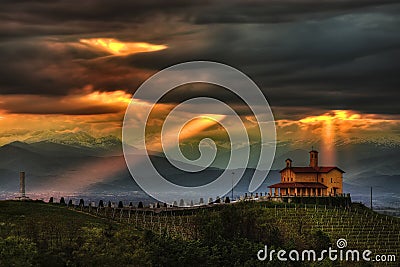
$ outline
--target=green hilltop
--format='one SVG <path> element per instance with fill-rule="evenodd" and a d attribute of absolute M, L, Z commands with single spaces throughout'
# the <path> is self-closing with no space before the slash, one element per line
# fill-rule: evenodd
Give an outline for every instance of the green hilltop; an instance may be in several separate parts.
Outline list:
<path fill-rule="evenodd" d="M 343 237 L 348 241 L 347 249 L 371 250 L 375 254 L 393 254 L 399 257 L 400 219 L 378 214 L 359 204 L 353 204 L 347 208 L 308 205 L 280 204 L 268 202 L 243 202 L 235 204 L 215 205 L 209 208 L 187 209 L 165 209 L 109 208 L 69 207 L 65 205 L 44 203 L 39 201 L 0 201 L 0 266 L 239 266 L 283 266 L 278 260 L 260 262 L 257 258 L 257 252 L 267 244 L 269 250 L 275 249 L 296 250 L 312 249 L 320 251 L 329 247 L 336 248 L 336 240 Z M 332 262 L 326 259 L 320 262 L 286 262 L 284 266 L 375 266 L 377 263 L 355 262 Z"/>

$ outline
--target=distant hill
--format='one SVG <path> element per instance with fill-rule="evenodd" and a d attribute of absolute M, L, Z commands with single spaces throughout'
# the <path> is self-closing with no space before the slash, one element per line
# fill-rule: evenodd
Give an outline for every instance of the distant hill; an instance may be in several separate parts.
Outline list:
<path fill-rule="evenodd" d="M 18 192 L 18 173 L 23 169 L 27 174 L 27 190 L 33 191 L 70 192 L 125 192 L 140 191 L 140 188 L 136 185 L 127 169 L 122 153 L 122 143 L 117 137 L 96 138 L 84 133 L 76 135 L 70 133 L 61 135 L 61 139 L 51 139 L 57 137 L 53 134 L 49 140 L 42 140 L 37 136 L 24 142 L 14 142 L 0 147 L 0 192 Z M 375 197 L 379 206 L 400 206 L 400 201 L 398 197 L 400 190 L 400 157 L 398 157 L 399 146 L 377 143 L 360 142 L 339 144 L 337 152 L 337 165 L 345 171 L 344 178 L 344 190 L 353 194 L 353 200 L 368 202 L 370 187 L 374 187 Z M 156 166 L 169 180 L 178 184 L 190 186 L 205 184 L 213 180 L 220 174 L 230 152 L 225 148 L 217 147 L 221 150 L 218 155 L 223 158 L 215 161 L 212 167 L 202 172 L 191 175 L 176 169 L 165 159 L 161 153 L 151 153 L 151 158 Z M 308 165 L 308 150 L 292 147 L 290 143 L 279 143 L 271 172 L 258 191 L 263 192 L 267 191 L 267 186 L 279 181 L 279 170 L 283 168 L 285 158 L 292 158 L 294 166 L 301 166 Z M 249 180 L 256 164 L 254 154 L 250 159 L 250 163 L 241 182 L 233 191 L 239 193 L 247 191 Z M 128 153 L 136 155 L 138 163 L 142 160 L 143 152 L 131 146 Z M 185 147 L 184 152 L 195 157 L 196 149 Z M 257 149 L 256 143 L 251 149 Z"/>
<path fill-rule="evenodd" d="M 13 142 L 0 148 L 0 191 L 18 192 L 19 180 L 19 171 L 24 170 L 27 174 L 27 192 L 79 192 L 83 194 L 116 194 L 141 191 L 130 175 L 122 155 L 110 156 L 101 156 L 86 147 L 79 148 L 75 146 L 53 143 L 45 141 L 30 144 L 19 142 Z M 224 170 L 211 167 L 201 172 L 188 175 L 186 172 L 177 169 L 169 163 L 167 159 L 161 156 L 151 155 L 150 157 L 154 165 L 167 179 L 176 184 L 187 186 L 196 186 L 209 183 L 219 176 Z M 235 195 L 242 195 L 247 191 L 254 169 L 246 169 L 243 178 L 234 190 Z M 279 173 L 272 171 L 267 181 L 269 185 L 279 180 Z M 140 163 L 144 155 L 136 154 L 136 161 Z M 260 192 L 267 192 L 267 183 L 260 188 Z"/>

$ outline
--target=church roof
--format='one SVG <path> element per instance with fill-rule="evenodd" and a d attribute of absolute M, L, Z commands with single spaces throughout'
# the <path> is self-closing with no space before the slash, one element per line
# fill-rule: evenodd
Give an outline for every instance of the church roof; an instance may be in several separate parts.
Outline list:
<path fill-rule="evenodd" d="M 292 167 L 288 169 L 290 169 L 294 172 L 297 173 L 327 173 L 335 169 L 343 173 L 345 173 L 344 171 L 337 167 L 333 166 L 324 166 L 313 168 L 315 167 L 311 167 L 307 166 L 309 167 Z M 284 169 L 280 171 L 281 172 L 287 168 Z"/>
<path fill-rule="evenodd" d="M 279 183 L 268 186 L 268 188 L 326 188 L 328 187 L 322 184 L 323 183 L 315 182 L 282 182 L 284 183 Z"/>

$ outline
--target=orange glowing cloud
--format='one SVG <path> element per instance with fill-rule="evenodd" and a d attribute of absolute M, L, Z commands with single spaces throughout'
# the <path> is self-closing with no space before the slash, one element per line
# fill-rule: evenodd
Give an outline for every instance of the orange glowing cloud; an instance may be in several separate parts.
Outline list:
<path fill-rule="evenodd" d="M 121 90 L 105 92 L 87 90 L 83 93 L 79 93 L 60 97 L 56 96 L 30 95 L 1 95 L 2 101 L 0 104 L 0 109 L 4 109 L 7 113 L 30 114 L 56 114 L 79 115 L 103 114 L 120 112 L 125 110 L 131 99 L 131 95 Z"/>
<path fill-rule="evenodd" d="M 201 116 L 188 122 L 188 123 L 183 126 L 179 134 L 179 138 L 180 140 L 184 140 L 194 136 L 203 131 L 217 124 L 221 121 L 226 117 L 225 115 L 209 114 L 205 114 Z"/>
<path fill-rule="evenodd" d="M 96 91 L 89 94 L 83 97 L 82 101 L 89 101 L 97 103 L 110 104 L 121 104 L 125 106 L 130 103 L 131 99 L 131 95 L 126 93 L 127 92 L 120 90 L 116 90 L 118 91 L 106 92 L 102 92 Z"/>
<path fill-rule="evenodd" d="M 298 121 L 304 126 L 311 125 L 317 125 L 321 123 L 331 125 L 336 127 L 333 130 L 343 133 L 357 129 L 362 129 L 366 130 L 375 129 L 376 125 L 389 124 L 395 124 L 399 121 L 394 119 L 381 118 L 377 115 L 373 114 L 359 114 L 353 111 L 343 110 L 335 110 L 318 116 L 311 116 L 304 118 Z"/>
<path fill-rule="evenodd" d="M 307 135 L 309 139 L 313 138 L 321 140 L 321 151 L 325 154 L 327 164 L 335 164 L 336 158 L 336 142 L 348 140 L 350 138 L 360 137 L 368 135 L 368 139 L 372 137 L 371 135 L 378 135 L 380 131 L 385 128 L 395 127 L 399 124 L 398 120 L 380 118 L 376 115 L 372 114 L 359 114 L 353 111 L 343 110 L 333 110 L 333 111 L 322 114 L 318 116 L 312 116 L 306 117 L 297 121 L 284 121 L 277 124 L 284 128 L 294 124 L 299 127 L 299 131 Z M 300 136 L 298 132 L 295 133 Z"/>
<path fill-rule="evenodd" d="M 123 42 L 116 39 L 108 38 L 94 38 L 90 39 L 80 39 L 81 43 L 88 45 L 94 48 L 102 50 L 116 56 L 125 56 L 131 54 L 141 53 L 148 52 L 152 52 L 166 49 L 168 47 L 165 45 L 159 45 L 143 42 Z"/>
<path fill-rule="evenodd" d="M 81 131 L 89 133 L 95 136 L 99 136 L 114 135 L 118 137 L 121 135 L 121 124 L 125 110 L 131 99 L 131 95 L 121 90 L 106 92 L 94 91 L 88 87 L 82 92 L 76 94 L 63 96 L 23 95 L 0 95 L 0 145 L 15 141 L 36 140 L 40 141 L 41 136 L 50 136 L 54 133 L 71 132 L 77 132 Z M 35 133 L 41 134 L 36 138 Z"/>
<path fill-rule="evenodd" d="M 322 115 L 316 116 L 311 116 L 300 120 L 301 123 L 309 123 L 322 122 L 343 121 L 349 121 L 356 120 L 361 118 L 361 114 L 352 114 L 348 111 L 340 110 L 336 110 L 332 112 L 334 113 L 326 113 Z"/>
<path fill-rule="evenodd" d="M 206 114 L 198 115 L 200 114 L 192 115 L 194 118 L 184 123 L 185 118 L 182 121 L 176 122 L 176 126 L 165 132 L 163 138 L 161 138 L 161 127 L 163 126 L 164 120 L 162 119 L 157 119 L 153 118 L 157 123 L 152 125 L 152 130 L 150 130 L 151 135 L 146 137 L 146 148 L 153 151 L 161 151 L 169 148 L 169 147 L 174 145 L 177 140 L 180 142 L 193 138 L 202 133 L 213 126 L 217 125 L 221 121 L 226 117 L 226 115 L 214 114 Z M 182 117 L 186 117 L 189 114 L 182 113 Z"/>

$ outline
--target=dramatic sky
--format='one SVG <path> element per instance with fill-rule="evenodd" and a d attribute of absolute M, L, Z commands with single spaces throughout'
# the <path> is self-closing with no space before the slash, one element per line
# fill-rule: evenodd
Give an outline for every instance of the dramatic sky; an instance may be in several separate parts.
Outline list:
<path fill-rule="evenodd" d="M 260 87 L 270 103 L 276 119 L 279 141 L 293 141 L 312 136 L 323 137 L 325 141 L 354 138 L 399 140 L 400 60 L 400 2 L 387 0 L 333 0 L 195 1 L 174 0 L 168 1 L 91 1 L 6 1 L 1 2 L 0 18 L 0 145 L 16 140 L 25 140 L 45 132 L 73 132 L 84 131 L 96 136 L 113 135 L 120 136 L 123 115 L 133 93 L 144 80 L 163 68 L 186 61 L 197 60 L 209 60 L 228 64 L 246 73 Z M 199 87 L 180 88 L 183 96 L 215 94 L 219 88 Z M 165 98 L 160 109 L 165 110 L 176 102 L 176 97 Z M 225 98 L 228 103 L 240 105 L 235 99 Z"/>

